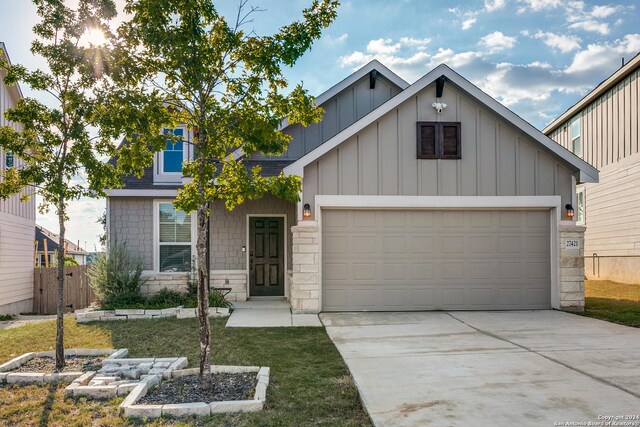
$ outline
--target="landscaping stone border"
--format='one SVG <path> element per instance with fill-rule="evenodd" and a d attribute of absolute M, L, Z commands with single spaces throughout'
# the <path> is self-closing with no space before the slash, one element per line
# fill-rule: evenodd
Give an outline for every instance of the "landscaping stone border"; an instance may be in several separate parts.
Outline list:
<path fill-rule="evenodd" d="M 117 357 L 106 358 L 102 362 L 103 367 L 97 372 L 91 371 L 73 381 L 70 385 L 65 388 L 65 396 L 86 396 L 96 399 L 108 399 L 129 394 L 139 385 L 152 386 L 159 383 L 163 379 L 169 379 L 173 371 L 185 368 L 188 363 L 187 357 L 157 358 L 126 358 L 127 354 L 125 353 Z"/>
<path fill-rule="evenodd" d="M 136 386 L 120 405 L 120 410 L 128 417 L 149 419 L 169 415 L 174 417 L 191 416 L 205 416 L 217 413 L 242 412 L 252 412 L 262 410 L 266 399 L 266 393 L 269 382 L 270 367 L 211 365 L 211 373 L 235 373 L 256 372 L 257 378 L 256 388 L 253 400 L 225 401 L 213 402 L 209 403 L 203 402 L 177 404 L 151 405 L 135 404 L 156 384 L 142 383 Z M 196 375 L 200 372 L 198 368 L 171 371 L 171 379 L 189 375 Z"/>
<path fill-rule="evenodd" d="M 172 317 L 180 319 L 196 317 L 196 308 L 174 307 L 176 308 L 158 309 L 130 309 L 100 310 L 88 311 L 85 309 L 75 311 L 77 323 L 84 323 L 100 321 L 132 320 L 141 319 L 150 319 Z M 230 314 L 229 308 L 213 307 L 209 307 L 209 317 L 228 317 Z"/>
<path fill-rule="evenodd" d="M 83 376 L 86 372 L 35 373 L 37 372 L 10 372 L 30 360 L 40 357 L 47 357 L 51 358 L 55 357 L 55 351 L 43 351 L 41 352 L 32 352 L 21 355 L 1 365 L 0 366 L 0 384 L 4 383 L 13 384 L 28 384 L 58 382 L 74 381 Z M 64 356 L 106 356 L 102 363 L 115 358 L 126 357 L 128 349 L 67 349 Z"/>

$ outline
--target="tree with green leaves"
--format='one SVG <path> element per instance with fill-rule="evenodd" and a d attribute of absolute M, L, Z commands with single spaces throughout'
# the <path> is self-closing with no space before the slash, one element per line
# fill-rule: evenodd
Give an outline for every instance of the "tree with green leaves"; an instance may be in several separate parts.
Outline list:
<path fill-rule="evenodd" d="M 131 54 L 131 63 L 143 65 L 139 78 L 163 94 L 174 115 L 174 123 L 183 123 L 187 129 L 194 129 L 194 140 L 185 139 L 182 143 L 193 144 L 194 158 L 183 165 L 183 174 L 192 180 L 180 189 L 174 206 L 186 212 L 197 212 L 197 275 L 198 319 L 200 342 L 200 375 L 202 387 L 211 386 L 210 361 L 210 328 L 208 316 L 208 290 L 209 282 L 207 236 L 211 203 L 221 199 L 229 210 L 246 201 L 260 198 L 268 194 L 294 202 L 298 201 L 301 178 L 294 176 L 263 177 L 258 166 L 248 171 L 241 159 L 234 157 L 233 152 L 279 155 L 287 149 L 291 137 L 281 131 L 283 123 L 308 125 L 321 119 L 322 111 L 300 84 L 290 89 L 283 73 L 283 68 L 293 66 L 335 18 L 338 2 L 333 0 L 314 0 L 308 8 L 302 11 L 302 18 L 281 28 L 274 35 L 262 36 L 245 30 L 257 8 L 246 8 L 247 0 L 241 0 L 233 20 L 229 21 L 217 11 L 211 0 L 128 0 L 125 10 L 133 17 L 120 28 L 120 36 L 127 41 Z"/>
<path fill-rule="evenodd" d="M 83 197 L 99 197 L 104 195 L 104 188 L 121 186 L 121 178 L 114 165 L 104 160 L 119 154 L 122 166 L 119 171 L 140 174 L 152 158 L 152 150 L 157 149 L 164 139 L 157 137 L 131 139 L 137 142 L 117 151 L 112 138 L 121 135 L 145 134 L 153 135 L 165 120 L 164 109 L 153 93 L 139 93 L 127 73 L 117 73 L 118 55 L 113 55 L 106 45 L 97 44 L 98 39 L 108 40 L 110 35 L 110 21 L 117 15 L 114 0 L 76 0 L 73 8 L 67 6 L 65 0 L 34 0 L 40 20 L 32 29 L 37 38 L 31 44 L 31 52 L 45 60 L 48 69 L 31 71 L 20 65 L 11 65 L 4 61 L 0 65 L 6 74 L 4 81 L 7 85 L 22 83 L 43 95 L 44 102 L 28 97 L 20 99 L 16 107 L 5 112 L 6 119 L 21 126 L 20 132 L 8 126 L 0 127 L 0 145 L 20 159 L 20 166 L 5 171 L 0 187 L 0 197 L 5 198 L 21 192 L 27 186 L 34 187 L 43 200 L 39 208 L 42 213 L 54 208 L 59 224 L 59 248 L 65 247 L 65 223 L 68 218 L 68 202 Z M 56 370 L 64 368 L 64 330 L 63 326 L 64 302 L 65 252 L 57 251 L 57 324 L 55 352 Z M 128 100 L 128 104 L 122 104 L 122 99 Z"/>

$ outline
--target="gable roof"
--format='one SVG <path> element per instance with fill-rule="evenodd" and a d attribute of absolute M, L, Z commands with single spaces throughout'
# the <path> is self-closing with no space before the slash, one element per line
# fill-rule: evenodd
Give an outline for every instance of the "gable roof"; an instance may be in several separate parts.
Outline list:
<path fill-rule="evenodd" d="M 349 87 L 354 84 L 374 70 L 397 86 L 402 90 L 408 88 L 410 84 L 400 77 L 377 60 L 373 59 L 368 63 L 355 71 L 351 74 L 316 97 L 315 104 L 320 106 Z M 233 152 L 234 158 L 238 159 L 246 154 L 242 149 L 238 149 Z M 279 129 L 283 131 L 289 124 L 285 117 Z"/>
<path fill-rule="evenodd" d="M 640 68 L 640 52 L 638 54 L 597 86 L 593 90 L 544 128 L 542 132 L 547 135 L 559 127 L 564 123 L 582 110 L 635 71 Z"/>
<path fill-rule="evenodd" d="M 579 170 L 579 182 L 598 182 L 598 170 L 549 138 L 533 126 L 474 85 L 445 64 L 441 64 L 432 70 L 403 91 L 330 139 L 302 157 L 284 169 L 286 175 L 292 174 L 303 176 L 305 166 L 316 160 L 349 138 L 353 136 L 391 111 L 442 76 L 447 77 L 447 83 L 454 85 L 474 98 L 497 115 L 515 126 L 528 136 L 539 143 L 549 151 L 569 164 Z"/>
<path fill-rule="evenodd" d="M 59 249 L 58 241 L 59 239 L 59 235 L 48 230 L 40 225 L 36 225 L 35 234 L 35 238 L 38 243 L 38 252 L 44 252 L 44 246 L 43 242 L 46 238 L 47 242 L 47 251 L 51 253 Z M 85 250 L 67 239 L 65 239 L 68 254 L 86 254 Z"/>

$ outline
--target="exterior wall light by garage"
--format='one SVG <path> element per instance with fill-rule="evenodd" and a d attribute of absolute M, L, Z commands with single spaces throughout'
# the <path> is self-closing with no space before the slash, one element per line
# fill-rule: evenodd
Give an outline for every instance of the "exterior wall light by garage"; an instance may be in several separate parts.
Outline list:
<path fill-rule="evenodd" d="M 567 216 L 569 219 L 573 219 L 574 215 L 574 210 L 572 205 L 571 204 L 567 204 L 566 203 L 565 208 L 567 212 Z"/>
<path fill-rule="evenodd" d="M 303 207 L 303 218 L 307 219 L 311 217 L 311 209 L 310 204 L 306 203 Z"/>

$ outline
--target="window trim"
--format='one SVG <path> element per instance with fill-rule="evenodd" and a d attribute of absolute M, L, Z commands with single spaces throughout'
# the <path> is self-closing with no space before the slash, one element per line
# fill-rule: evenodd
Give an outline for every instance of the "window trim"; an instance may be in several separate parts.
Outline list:
<path fill-rule="evenodd" d="M 586 187 L 581 187 L 576 190 L 576 225 L 586 225 Z M 582 195 L 583 213 L 583 218 L 581 219 L 579 218 L 580 212 L 580 194 Z"/>
<path fill-rule="evenodd" d="M 418 121 L 416 124 L 416 139 L 417 159 L 433 159 L 456 160 L 461 159 L 461 122 L 445 122 L 423 121 Z M 421 142 L 420 138 L 422 126 L 426 125 L 435 126 L 435 155 L 422 154 L 421 149 Z M 445 126 L 455 126 L 457 129 L 457 155 L 444 155 L 444 137 L 443 130 Z"/>
<path fill-rule="evenodd" d="M 160 272 L 160 255 L 159 222 L 159 205 L 162 204 L 168 203 L 172 204 L 176 199 L 154 199 L 153 202 L 153 274 L 172 275 L 182 275 L 189 274 L 189 272 Z M 197 230 L 196 218 L 197 218 L 196 212 L 190 213 L 191 219 L 191 256 L 196 255 L 196 244 L 197 238 L 196 234 Z"/>
<path fill-rule="evenodd" d="M 583 148 L 581 136 L 581 116 L 578 116 L 572 119 L 569 125 L 570 142 L 571 146 L 570 147 L 570 151 L 577 156 L 581 158 L 583 157 Z M 578 136 L 573 134 L 574 125 L 577 121 L 578 125 Z M 580 152 L 576 154 L 575 143 L 577 139 L 579 142 Z"/>
<path fill-rule="evenodd" d="M 171 184 L 182 183 L 183 176 L 182 171 L 178 172 L 164 172 L 164 154 L 165 150 L 161 150 L 155 153 L 154 164 L 154 183 L 161 183 Z M 192 139 L 192 135 L 191 131 L 187 129 L 185 125 L 180 125 L 173 128 L 165 127 L 161 128 L 163 133 L 165 129 L 183 129 L 183 162 L 187 161 L 191 159 L 192 149 L 190 142 Z"/>

